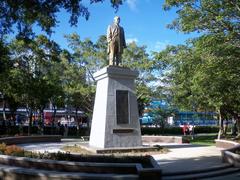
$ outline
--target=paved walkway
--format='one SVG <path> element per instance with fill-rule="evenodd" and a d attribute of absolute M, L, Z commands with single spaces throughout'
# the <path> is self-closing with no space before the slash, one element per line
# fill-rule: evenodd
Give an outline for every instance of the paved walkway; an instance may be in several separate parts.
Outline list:
<path fill-rule="evenodd" d="M 222 161 L 221 160 L 221 149 L 217 148 L 214 146 L 203 146 L 187 144 L 179 145 L 181 144 L 177 145 L 166 145 L 170 151 L 170 152 L 165 154 L 153 155 L 154 159 L 159 163 L 164 172 L 168 172 L 185 171 L 199 169 L 205 169 L 209 167 L 217 166 L 221 165 Z"/>
<path fill-rule="evenodd" d="M 171 151 L 165 154 L 153 155 L 154 159 L 159 163 L 164 172 L 168 172 L 185 171 L 197 169 L 204 169 L 207 167 L 211 167 L 221 165 L 221 149 L 217 148 L 214 146 L 203 146 L 187 144 L 158 144 L 166 147 Z M 31 151 L 44 152 L 46 151 L 51 152 L 55 152 L 62 151 L 61 148 L 67 145 L 73 145 L 77 144 L 82 141 L 74 139 L 65 139 L 61 142 L 57 143 L 47 143 L 25 144 L 20 145 L 25 149 Z"/>
<path fill-rule="evenodd" d="M 68 145 L 70 146 L 74 146 L 76 144 L 84 142 L 82 140 L 74 139 L 64 139 L 60 142 L 56 142 L 52 143 L 48 142 L 42 143 L 32 143 L 20 144 L 18 145 L 22 147 L 26 150 L 31 151 L 40 152 L 42 153 L 46 151 L 51 152 L 57 152 L 59 151 L 64 152 L 61 148 Z"/>

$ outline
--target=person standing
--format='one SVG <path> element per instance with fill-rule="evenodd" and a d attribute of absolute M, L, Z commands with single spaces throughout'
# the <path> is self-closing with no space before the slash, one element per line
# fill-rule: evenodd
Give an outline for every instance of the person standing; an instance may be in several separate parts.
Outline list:
<path fill-rule="evenodd" d="M 123 52 L 123 49 L 126 48 L 126 44 L 125 40 L 124 29 L 119 25 L 120 21 L 120 17 L 119 16 L 115 16 L 117 17 L 114 17 L 114 21 L 113 24 L 108 26 L 107 33 L 108 50 L 109 58 L 109 65 L 114 65 L 119 66 L 119 64 L 122 64 L 121 60 L 121 56 Z"/>

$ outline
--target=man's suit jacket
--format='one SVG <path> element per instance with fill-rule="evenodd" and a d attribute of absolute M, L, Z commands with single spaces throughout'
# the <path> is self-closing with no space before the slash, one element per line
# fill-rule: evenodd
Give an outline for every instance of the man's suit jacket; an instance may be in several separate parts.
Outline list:
<path fill-rule="evenodd" d="M 110 52 L 110 42 L 114 41 L 116 40 L 118 44 L 119 50 L 118 48 L 119 53 L 122 53 L 123 52 L 123 48 L 126 48 L 126 44 L 125 40 L 124 29 L 120 26 L 115 24 L 111 24 L 113 25 L 108 26 L 107 33 L 108 49 L 108 55 Z"/>

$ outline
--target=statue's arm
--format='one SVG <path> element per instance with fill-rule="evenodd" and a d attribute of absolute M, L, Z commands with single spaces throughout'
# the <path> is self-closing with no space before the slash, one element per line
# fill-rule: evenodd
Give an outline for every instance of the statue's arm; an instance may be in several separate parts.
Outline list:
<path fill-rule="evenodd" d="M 108 43 L 111 42 L 112 38 L 111 30 L 111 26 L 109 25 L 107 29 L 107 41 Z"/>
<path fill-rule="evenodd" d="M 126 46 L 125 35 L 123 27 L 122 29 L 122 33 L 123 43 L 122 43 L 124 48 L 128 47 Z"/>

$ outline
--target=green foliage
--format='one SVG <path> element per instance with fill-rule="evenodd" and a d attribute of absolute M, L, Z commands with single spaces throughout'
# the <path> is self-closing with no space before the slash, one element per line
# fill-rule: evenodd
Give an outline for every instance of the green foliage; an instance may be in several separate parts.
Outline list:
<path fill-rule="evenodd" d="M 183 134 L 182 129 L 181 127 L 167 127 L 163 129 L 158 127 L 142 127 L 141 130 L 142 135 L 164 135 L 162 134 L 170 135 L 181 135 Z M 194 129 L 194 133 L 196 134 L 207 133 L 217 133 L 219 129 L 217 126 L 196 126 Z"/>
<path fill-rule="evenodd" d="M 84 67 L 87 75 L 87 83 L 90 84 L 93 82 L 92 74 L 101 68 L 108 64 L 107 47 L 107 43 L 106 36 L 100 36 L 96 43 L 93 42 L 89 39 L 81 40 L 78 34 L 71 34 L 65 36 L 69 43 L 69 47 L 73 50 L 72 57 L 73 61 L 72 64 L 77 65 L 82 68 Z M 144 106 L 150 102 L 150 98 L 152 93 L 152 89 L 147 85 L 155 79 L 153 73 L 153 63 L 146 52 L 146 47 L 142 46 L 138 46 L 134 43 L 130 43 L 124 51 L 122 59 L 124 60 L 123 65 L 132 69 L 136 69 L 140 74 L 137 80 L 137 87 L 136 87 L 138 99 L 139 109 L 139 113 L 141 114 L 144 108 Z M 95 89 L 91 86 L 87 86 L 91 88 L 86 90 L 86 95 L 89 96 L 88 102 L 92 102 L 88 104 L 92 104 L 93 98 L 92 100 L 93 94 Z M 85 98 L 79 98 L 81 103 Z M 77 83 L 74 81 L 75 85 Z M 72 87 L 68 85 L 67 87 Z M 78 87 L 76 90 L 80 88 Z"/>
<path fill-rule="evenodd" d="M 236 120 L 240 111 L 239 102 L 240 104 L 239 94 L 240 90 L 239 81 L 239 73 L 240 35 L 240 2 L 235 0 L 221 0 L 217 1 L 213 0 L 166 0 L 164 6 L 165 10 L 173 8 L 177 9 L 178 16 L 169 27 L 185 33 L 194 32 L 200 32 L 199 37 L 188 41 L 187 45 L 181 46 L 169 47 L 164 51 L 155 54 L 155 58 L 159 60 L 159 66 L 162 70 L 165 80 L 170 87 L 168 90 L 172 97 L 174 103 L 178 105 L 182 109 L 186 109 L 196 111 L 218 111 L 220 119 L 234 117 Z"/>
<path fill-rule="evenodd" d="M 191 136 L 185 137 L 184 136 L 185 140 L 186 140 L 190 142 L 192 144 L 203 145 L 214 146 L 215 144 L 215 139 L 217 139 L 217 135 L 215 134 L 216 135 L 209 134 L 211 135 L 198 135 L 193 137 L 195 138 L 189 137 Z"/>
<path fill-rule="evenodd" d="M 187 32 L 192 32 L 196 31 L 201 32 L 213 34 L 224 34 L 225 37 L 229 37 L 227 43 L 231 41 L 235 41 L 237 46 L 240 41 L 236 39 L 240 34 L 239 22 L 240 12 L 240 2 L 237 0 L 189 0 L 166 0 L 163 8 L 168 9 L 175 7 L 179 10 L 177 12 L 179 16 L 173 22 L 169 27 L 171 28 L 175 28 L 180 31 Z"/>
<path fill-rule="evenodd" d="M 167 118 L 171 116 L 173 116 L 174 112 L 174 109 L 170 108 L 171 107 L 165 108 L 157 107 L 159 108 L 155 108 L 150 110 L 152 115 L 153 115 L 153 124 L 157 126 L 160 126 L 162 133 L 167 125 Z"/>
<path fill-rule="evenodd" d="M 6 148 L 7 147 L 5 143 L 1 143 L 0 146 L 0 154 L 3 154 L 5 152 Z"/>
<path fill-rule="evenodd" d="M 123 66 L 138 70 L 139 74 L 139 76 L 137 80 L 139 81 L 139 84 L 142 83 L 146 84 L 156 80 L 153 73 L 154 73 L 155 67 L 154 69 L 154 64 L 149 55 L 146 51 L 146 46 L 136 46 L 138 45 L 134 42 L 128 44 L 126 50 L 125 48 L 122 56 L 123 62 Z"/>
<path fill-rule="evenodd" d="M 164 132 L 162 128 L 156 127 L 142 127 L 141 130 L 141 134 L 144 135 L 161 135 L 165 134 L 174 135 L 182 135 L 182 131 L 181 127 L 168 127 L 164 128 Z"/>
<path fill-rule="evenodd" d="M 66 1 L 62 0 L 54 1 L 16 1 L 2 0 L 0 3 L 0 28 L 1 26 L 0 32 L 1 36 L 8 34 L 12 31 L 14 26 L 16 25 L 18 32 L 18 36 L 23 37 L 28 37 L 33 35 L 33 31 L 32 26 L 36 24 L 49 34 L 53 33 L 52 28 L 56 26 L 58 22 L 57 17 L 57 13 L 63 9 L 67 11 L 70 15 L 69 22 L 72 26 L 77 24 L 79 17 L 85 17 L 85 19 L 89 19 L 90 13 L 88 10 L 88 7 L 86 7 L 86 3 L 84 3 L 80 0 L 70 0 Z M 122 4 L 122 0 L 110 0 L 111 5 L 117 10 L 120 4 Z M 105 0 L 90 0 L 90 4 L 95 3 L 103 2 Z"/>
<path fill-rule="evenodd" d="M 128 44 L 126 50 L 125 48 L 122 57 L 123 62 L 122 62 L 124 67 L 129 67 L 129 68 L 137 70 L 139 73 L 139 75 L 136 81 L 137 87 L 136 85 L 136 90 L 138 103 L 139 115 L 141 116 L 143 112 L 145 106 L 149 104 L 151 100 L 154 90 L 153 85 L 152 85 L 157 78 L 155 76 L 155 71 L 154 64 L 148 53 L 146 51 L 146 46 L 139 46 L 134 42 Z"/>
<path fill-rule="evenodd" d="M 195 127 L 194 128 L 194 133 L 198 134 L 199 133 L 217 133 L 219 129 L 219 127 L 217 126 L 197 126 Z"/>

